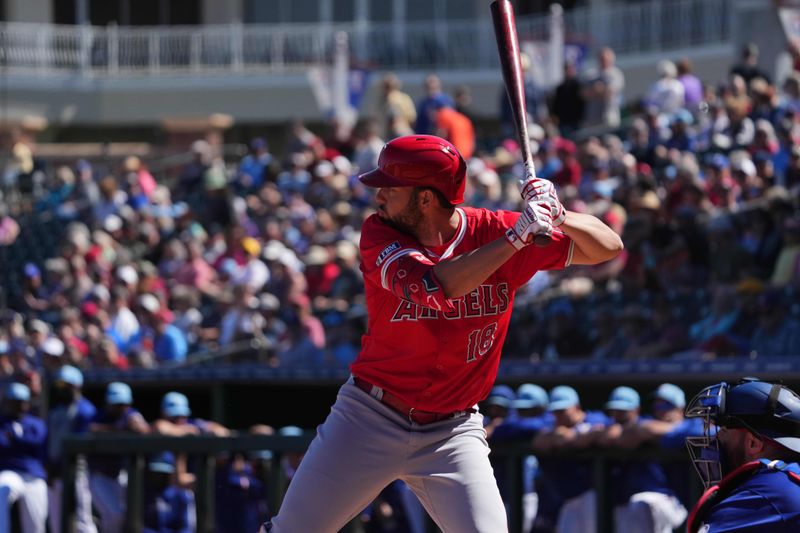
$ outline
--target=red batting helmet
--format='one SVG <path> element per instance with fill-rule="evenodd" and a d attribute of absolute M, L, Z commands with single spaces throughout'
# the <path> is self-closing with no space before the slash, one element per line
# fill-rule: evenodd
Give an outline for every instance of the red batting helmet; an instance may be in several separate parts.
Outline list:
<path fill-rule="evenodd" d="M 371 187 L 430 187 L 440 191 L 452 205 L 463 203 L 465 186 L 466 163 L 453 144 L 442 138 L 430 135 L 411 135 L 397 138 L 386 143 L 380 154 L 377 168 L 360 176 L 361 182 Z"/>

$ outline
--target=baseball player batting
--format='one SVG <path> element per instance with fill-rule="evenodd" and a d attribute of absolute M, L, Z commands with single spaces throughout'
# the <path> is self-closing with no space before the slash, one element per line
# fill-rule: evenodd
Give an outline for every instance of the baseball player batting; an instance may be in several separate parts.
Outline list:
<path fill-rule="evenodd" d="M 387 485 L 397 478 L 406 482 L 441 529 L 448 532 L 477 531 L 491 533 L 507 531 L 506 514 L 488 458 L 489 450 L 477 404 L 488 395 L 494 383 L 516 291 L 539 270 L 560 269 L 572 264 L 595 264 L 615 257 L 623 249 L 619 237 L 594 216 L 564 211 L 549 182 L 533 179 L 523 213 L 463 207 L 467 163 L 449 141 L 430 135 L 398 137 L 383 146 L 377 168 L 360 176 L 362 183 L 377 189 L 377 212 L 363 223 L 360 247 L 368 313 L 368 330 L 362 340 L 362 350 L 351 367 L 352 377 L 343 385 L 327 419 L 320 427 L 291 483 L 278 514 L 261 530 L 276 532 L 336 532 L 361 511 Z M 531 247 L 532 236 L 543 231 L 552 232 L 552 244 L 546 248 Z M 553 213 L 564 214 L 553 228 Z"/>

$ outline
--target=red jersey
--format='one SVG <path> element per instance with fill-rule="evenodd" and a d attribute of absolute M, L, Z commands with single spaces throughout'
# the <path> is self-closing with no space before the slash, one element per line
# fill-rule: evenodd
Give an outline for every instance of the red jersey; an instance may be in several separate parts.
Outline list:
<path fill-rule="evenodd" d="M 413 237 L 389 226 L 374 214 L 363 224 L 360 246 L 368 314 L 368 331 L 362 338 L 362 351 L 350 367 L 353 374 L 399 397 L 417 410 L 443 413 L 471 408 L 487 396 L 495 380 L 502 348 L 509 323 L 515 291 L 540 270 L 560 269 L 570 264 L 573 240 L 556 230 L 550 246 L 543 248 L 529 246 L 518 252 L 477 288 L 467 295 L 447 301 L 447 308 L 423 305 L 419 293 L 441 290 L 425 275 L 418 286 L 409 287 L 397 282 L 418 266 L 426 265 L 431 268 L 438 262 L 474 250 L 503 236 L 506 230 L 515 224 L 520 213 L 471 208 L 456 208 L 461 222 L 452 240 L 437 250 L 427 249 Z"/>

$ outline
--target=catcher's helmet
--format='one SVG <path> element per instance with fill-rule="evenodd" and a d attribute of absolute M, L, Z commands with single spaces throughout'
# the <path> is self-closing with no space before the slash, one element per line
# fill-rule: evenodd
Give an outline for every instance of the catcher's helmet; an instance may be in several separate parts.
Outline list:
<path fill-rule="evenodd" d="M 453 144 L 442 138 L 430 135 L 411 135 L 396 138 L 385 144 L 380 154 L 377 168 L 360 176 L 361 182 L 371 187 L 431 187 L 441 192 L 452 205 L 463 203 L 465 186 L 466 163 Z"/>
<path fill-rule="evenodd" d="M 800 454 L 800 396 L 791 390 L 781 385 L 760 381 L 754 378 L 745 378 L 733 385 L 724 382 L 708 387 L 695 396 L 686 408 L 686 417 L 701 417 L 705 424 L 705 436 L 687 438 L 687 445 L 698 472 L 707 486 L 719 481 L 721 477 L 719 446 L 716 438 L 717 428 L 721 427 L 746 429 L 759 436 L 772 440 L 791 451 Z"/>

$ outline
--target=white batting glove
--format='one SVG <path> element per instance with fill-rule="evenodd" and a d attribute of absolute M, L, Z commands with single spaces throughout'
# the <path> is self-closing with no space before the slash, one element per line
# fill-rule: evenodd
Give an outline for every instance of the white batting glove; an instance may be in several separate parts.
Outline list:
<path fill-rule="evenodd" d="M 533 177 L 527 177 L 518 181 L 520 193 L 526 202 L 546 203 L 550 206 L 552 222 L 553 227 L 558 227 L 563 223 L 566 217 L 565 209 L 558 198 L 555 185 L 550 181 Z"/>
<path fill-rule="evenodd" d="M 527 204 L 517 221 L 514 227 L 508 229 L 505 234 L 506 238 L 509 242 L 516 250 L 520 250 L 531 243 L 536 235 L 551 235 L 553 226 L 551 222 L 551 208 L 547 202 L 526 202 Z"/>

